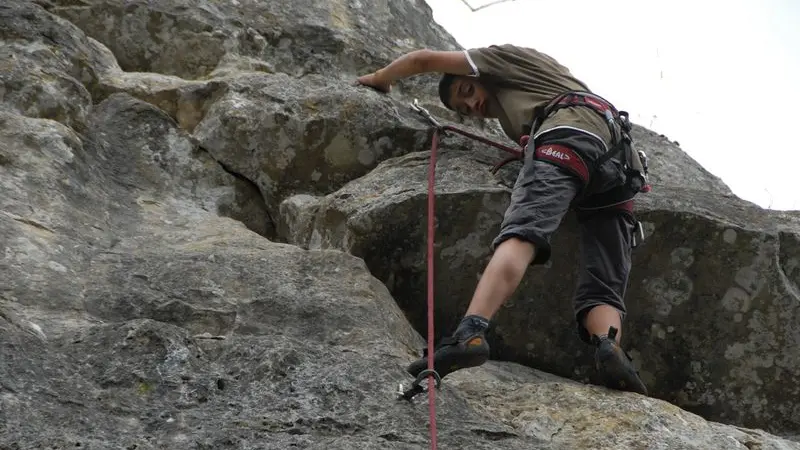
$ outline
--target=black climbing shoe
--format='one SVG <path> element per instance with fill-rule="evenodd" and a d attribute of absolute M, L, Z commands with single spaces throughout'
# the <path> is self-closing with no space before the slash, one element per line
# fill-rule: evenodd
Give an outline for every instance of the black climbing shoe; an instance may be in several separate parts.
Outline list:
<path fill-rule="evenodd" d="M 489 359 L 490 349 L 483 332 L 479 332 L 462 337 L 453 336 L 442 339 L 436 348 L 434 355 L 434 369 L 442 379 L 448 374 L 457 370 L 481 365 Z M 415 361 L 408 366 L 407 371 L 415 378 L 428 367 L 427 348 L 423 353 L 423 357 Z"/>
<path fill-rule="evenodd" d="M 616 343 L 617 328 L 610 327 L 608 335 L 599 337 L 595 335 L 592 338 L 593 343 L 597 347 L 595 355 L 596 368 L 604 385 L 612 389 L 634 392 L 647 396 L 647 390 L 644 384 L 639 377 L 631 362 L 633 358 Z"/>

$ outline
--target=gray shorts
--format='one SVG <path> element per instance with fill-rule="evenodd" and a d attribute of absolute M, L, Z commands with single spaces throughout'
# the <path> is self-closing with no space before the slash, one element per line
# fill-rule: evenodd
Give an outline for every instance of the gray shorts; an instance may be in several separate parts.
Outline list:
<path fill-rule="evenodd" d="M 585 313 L 595 306 L 606 304 L 618 309 L 623 320 L 626 314 L 624 298 L 631 266 L 632 237 L 635 225 L 632 208 L 634 194 L 624 186 L 624 175 L 618 161 L 610 160 L 598 171 L 592 171 L 593 164 L 605 151 L 601 143 L 591 136 L 574 130 L 560 130 L 540 136 L 536 141 L 536 147 L 526 149 L 524 163 L 512 192 L 511 202 L 505 214 L 500 233 L 492 244 L 492 250 L 509 238 L 515 237 L 533 243 L 537 249 L 533 264 L 543 264 L 549 260 L 551 253 L 550 240 L 568 210 L 575 210 L 578 218 L 581 251 L 579 272 L 574 300 L 574 311 L 581 340 L 590 341 L 588 334 L 580 324 Z M 614 207 L 598 208 L 616 202 Z"/>

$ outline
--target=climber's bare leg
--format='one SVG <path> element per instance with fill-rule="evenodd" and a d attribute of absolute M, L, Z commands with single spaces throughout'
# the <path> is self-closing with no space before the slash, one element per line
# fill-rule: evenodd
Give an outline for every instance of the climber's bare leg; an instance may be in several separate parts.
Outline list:
<path fill-rule="evenodd" d="M 477 286 L 467 311 L 465 315 L 476 315 L 490 320 L 500 308 L 517 289 L 535 254 L 535 246 L 530 242 L 517 238 L 511 238 L 501 243 L 496 249 Z"/>

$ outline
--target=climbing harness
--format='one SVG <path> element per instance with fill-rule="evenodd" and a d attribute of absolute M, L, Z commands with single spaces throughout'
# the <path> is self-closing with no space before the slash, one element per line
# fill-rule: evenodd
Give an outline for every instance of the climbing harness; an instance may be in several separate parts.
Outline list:
<path fill-rule="evenodd" d="M 544 106 L 534 110 L 530 135 L 522 135 L 519 142 L 520 149 L 516 149 L 449 125 L 442 125 L 415 99 L 411 107 L 425 118 L 440 132 L 451 131 L 512 154 L 495 165 L 490 172 L 495 173 L 508 163 L 524 159 L 524 150 L 543 122 L 558 110 L 569 107 L 582 106 L 588 107 L 602 116 L 608 125 L 612 139 L 611 148 L 594 163 L 596 171 L 610 159 L 621 155 L 626 177 L 626 184 L 635 192 L 648 193 L 651 189 L 648 179 L 648 158 L 644 151 L 633 149 L 632 126 L 627 112 L 618 110 L 608 101 L 593 93 L 577 91 L 570 91 L 559 95 Z"/>
<path fill-rule="evenodd" d="M 543 107 L 535 109 L 531 129 L 531 135 L 535 136 L 542 123 L 549 117 L 560 109 L 578 106 L 588 107 L 603 117 L 608 125 L 611 136 L 611 148 L 594 163 L 596 171 L 610 159 L 621 155 L 626 177 L 626 184 L 635 192 L 648 193 L 651 189 L 648 180 L 648 162 L 646 154 L 642 151 L 634 149 L 633 140 L 631 136 L 632 126 L 627 111 L 619 111 L 609 102 L 603 98 L 593 93 L 578 91 L 571 91 L 560 94 Z"/>
<path fill-rule="evenodd" d="M 557 96 L 542 108 L 534 111 L 531 135 L 535 135 L 543 121 L 560 109 L 577 106 L 586 106 L 602 116 L 608 125 L 612 140 L 612 147 L 594 163 L 596 171 L 610 159 L 622 155 L 621 161 L 626 178 L 625 183 L 633 193 L 646 193 L 652 191 L 648 179 L 648 162 L 647 155 L 643 151 L 634 149 L 633 140 L 631 136 L 632 126 L 627 111 L 619 111 L 609 102 L 603 98 L 593 93 L 578 91 L 570 91 Z M 631 246 L 636 249 L 644 240 L 644 231 L 641 221 L 635 220 Z M 610 202 L 591 209 L 597 210 L 619 206 L 619 202 Z"/>

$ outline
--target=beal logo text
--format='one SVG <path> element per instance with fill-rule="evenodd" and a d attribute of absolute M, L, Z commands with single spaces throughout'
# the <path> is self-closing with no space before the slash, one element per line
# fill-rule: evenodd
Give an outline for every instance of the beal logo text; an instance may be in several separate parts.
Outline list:
<path fill-rule="evenodd" d="M 568 161 L 571 159 L 570 155 L 562 151 L 554 149 L 553 147 L 545 147 L 540 150 L 540 156 L 547 156 L 559 159 L 563 161 Z"/>

